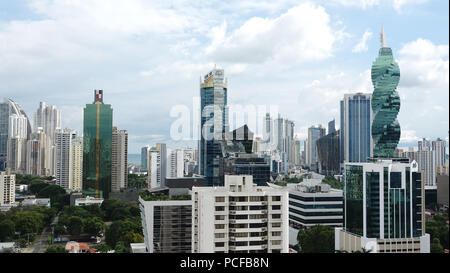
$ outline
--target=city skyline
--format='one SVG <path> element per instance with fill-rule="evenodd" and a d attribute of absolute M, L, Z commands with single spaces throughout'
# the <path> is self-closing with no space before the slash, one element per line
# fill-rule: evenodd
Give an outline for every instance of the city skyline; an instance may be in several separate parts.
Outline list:
<path fill-rule="evenodd" d="M 414 146 L 423 137 L 448 139 L 448 25 L 440 22 L 448 21 L 448 1 L 424 1 L 418 4 L 397 4 L 386 1 L 375 1 L 364 6 L 351 1 L 287 1 L 255 5 L 250 1 L 243 3 L 232 2 L 230 8 L 220 5 L 191 6 L 183 12 L 184 3 L 177 2 L 168 7 L 163 4 L 156 6 L 143 1 L 133 1 L 127 5 L 124 13 L 117 17 L 122 4 L 108 5 L 101 1 L 82 3 L 47 1 L 19 1 L 15 3 L 0 4 L 5 13 L 0 13 L 0 38 L 5 41 L 5 66 L 1 78 L 6 84 L 0 88 L 3 97 L 11 98 L 23 108 L 31 119 L 41 100 L 56 106 L 62 111 L 62 127 L 82 131 L 82 109 L 90 100 L 92 89 L 104 89 L 108 95 L 106 100 L 115 110 L 115 125 L 129 131 L 129 153 L 136 154 L 147 144 L 166 143 L 170 146 L 185 146 L 196 147 L 196 143 L 175 143 L 169 139 L 170 124 L 176 119 L 169 116 L 170 108 L 180 103 L 191 107 L 193 97 L 199 94 L 199 78 L 211 70 L 215 63 L 226 71 L 229 89 L 229 104 L 278 104 L 283 116 L 296 122 L 296 135 L 303 140 L 307 138 L 307 128 L 316 124 L 326 125 L 333 117 L 339 121 L 339 102 L 345 94 L 358 92 L 371 93 L 370 68 L 380 44 L 377 38 L 383 24 L 386 33 L 388 46 L 393 49 L 402 74 L 398 90 L 402 103 L 398 119 L 403 129 L 399 147 Z M 147 20 L 145 13 L 160 12 L 175 20 Z M 256 41 L 267 41 L 267 45 L 250 57 L 245 54 L 258 48 Z M 91 19 L 91 13 L 100 16 L 88 32 L 86 23 Z M 193 20 L 193 14 L 211 11 L 210 15 L 203 15 Z M 121 24 L 132 15 L 137 18 L 127 24 Z M 39 32 L 41 36 L 33 36 L 26 28 Z M 283 42 L 293 44 L 292 48 L 282 47 Z M 69 34 L 54 38 L 63 30 Z M 118 45 L 110 45 L 112 39 L 118 39 Z M 367 19 L 361 25 L 358 21 L 363 16 Z M 250 34 L 250 38 L 246 41 L 242 36 Z M 112 18 L 116 19 L 115 23 L 106 23 Z M 436 20 L 426 20 L 431 14 Z M 70 27 L 72 21 L 80 24 Z M 236 15 L 226 17 L 236 10 Z M 69 9 L 74 14 L 65 14 Z M 105 5 L 110 9 L 102 10 Z"/>

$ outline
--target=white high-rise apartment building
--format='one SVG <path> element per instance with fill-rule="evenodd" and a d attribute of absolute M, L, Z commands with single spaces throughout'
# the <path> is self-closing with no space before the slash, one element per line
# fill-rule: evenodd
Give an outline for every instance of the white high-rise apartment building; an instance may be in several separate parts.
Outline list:
<path fill-rule="evenodd" d="M 7 145 L 7 165 L 9 169 L 10 169 L 12 173 L 24 174 L 26 170 L 26 146 L 27 140 L 23 138 L 18 137 L 8 138 Z"/>
<path fill-rule="evenodd" d="M 170 172 L 169 174 L 171 178 L 180 178 L 184 177 L 184 151 L 181 149 L 176 149 L 170 153 L 170 163 L 168 164 L 170 167 Z"/>
<path fill-rule="evenodd" d="M 287 253 L 289 248 L 288 219 L 288 192 L 286 191 L 264 186 L 256 186 L 253 182 L 253 177 L 249 175 L 225 175 L 224 187 L 192 187 L 193 206 L 192 213 L 192 253 L 199 253 L 281 253 Z"/>
<path fill-rule="evenodd" d="M 68 129 L 61 130 L 59 128 L 55 133 L 55 161 L 56 169 L 55 167 L 56 179 L 56 184 L 68 191 L 72 190 L 73 186 L 72 165 L 72 141 L 76 136 L 76 132 L 72 130 Z"/>
<path fill-rule="evenodd" d="M 436 169 L 434 151 L 430 150 L 420 150 L 416 152 L 415 153 L 415 157 L 417 161 L 418 165 L 420 171 L 423 171 L 423 179 L 425 187 L 432 187 L 436 186 Z"/>
<path fill-rule="evenodd" d="M 9 99 L 5 99 L 4 102 L 0 102 L 0 171 L 5 169 L 7 166 L 7 143 L 8 139 L 16 137 L 20 138 L 27 139 L 31 133 L 31 127 L 28 119 L 25 113 L 18 104 L 13 101 Z"/>
<path fill-rule="evenodd" d="M 127 172 L 128 164 L 127 158 L 128 154 L 128 134 L 126 130 L 119 130 L 115 127 L 113 127 L 112 138 L 112 167 L 111 188 L 112 192 L 119 192 L 121 188 L 126 188 L 128 185 L 128 170 Z"/>
<path fill-rule="evenodd" d="M 156 188 L 161 187 L 161 158 L 160 151 L 157 150 L 153 148 L 149 151 L 148 165 L 147 170 L 148 168 L 148 183 L 150 188 L 152 189 Z"/>
<path fill-rule="evenodd" d="M 25 138 L 26 140 L 28 134 L 27 129 L 28 120 L 26 116 L 18 114 L 11 114 L 9 117 L 9 121 L 8 138 L 18 137 L 21 138 Z"/>
<path fill-rule="evenodd" d="M 436 168 L 445 166 L 446 156 L 446 141 L 439 138 L 437 140 L 433 141 L 432 142 L 432 149 L 434 152 L 435 164 Z"/>
<path fill-rule="evenodd" d="M 26 161 L 27 165 L 26 172 L 28 174 L 34 175 L 45 176 L 51 175 L 50 170 L 53 166 L 51 166 L 52 162 L 48 159 L 51 158 L 52 151 L 49 147 L 50 140 L 40 127 L 36 132 L 32 134 L 31 139 L 27 141 L 27 146 L 26 150 L 27 156 Z"/>
<path fill-rule="evenodd" d="M 420 141 L 418 141 L 418 150 L 420 151 L 424 150 L 425 151 L 430 151 L 431 149 L 431 145 L 430 141 L 424 138 Z"/>
<path fill-rule="evenodd" d="M 35 114 L 34 119 L 34 132 L 39 128 L 43 128 L 43 130 L 47 135 L 50 139 L 54 140 L 55 136 L 56 129 L 61 129 L 61 114 L 60 110 L 57 110 L 56 106 L 49 106 L 44 102 L 40 102 L 39 107 Z"/>
<path fill-rule="evenodd" d="M 165 185 L 165 180 L 167 172 L 167 151 L 166 144 L 161 144 L 156 144 L 156 147 L 152 147 L 149 152 L 148 164 L 148 181 L 151 188 L 161 187 Z"/>
<path fill-rule="evenodd" d="M 78 191 L 82 189 L 82 182 L 83 160 L 83 137 L 79 137 L 72 140 L 71 158 L 71 176 L 72 186 L 71 190 L 74 191 Z"/>
<path fill-rule="evenodd" d="M 15 201 L 15 174 L 11 174 L 8 172 L 0 172 L 0 206 L 2 205 L 9 204 L 13 204 Z"/>

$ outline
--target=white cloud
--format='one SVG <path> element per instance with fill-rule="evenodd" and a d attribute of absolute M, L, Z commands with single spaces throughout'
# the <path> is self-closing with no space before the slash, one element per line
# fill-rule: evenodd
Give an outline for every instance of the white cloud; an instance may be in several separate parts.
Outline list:
<path fill-rule="evenodd" d="M 445 111 L 445 107 L 441 105 L 434 105 L 433 108 L 436 112 L 437 111 L 441 112 Z"/>
<path fill-rule="evenodd" d="M 409 143 L 416 142 L 421 139 L 420 138 L 416 136 L 416 132 L 417 131 L 413 130 L 402 129 L 401 132 L 400 142 L 403 143 Z"/>
<path fill-rule="evenodd" d="M 269 18 L 254 17 L 245 22 L 242 26 L 235 30 L 227 36 L 227 24 L 225 23 L 218 27 L 213 28 L 211 32 L 211 43 L 205 52 L 210 56 L 217 61 L 235 63 L 250 63 L 248 64 L 275 62 L 282 63 L 304 62 L 316 60 L 321 60 L 331 56 L 333 51 L 333 46 L 336 41 L 335 33 L 330 26 L 330 19 L 324 8 L 310 3 L 305 3 L 290 9 L 285 13 L 273 19 Z"/>
<path fill-rule="evenodd" d="M 371 8 L 383 6 L 387 6 L 393 8 L 396 12 L 401 13 L 406 6 L 410 6 L 423 4 L 429 1 L 427 0 L 331 0 L 331 4 L 332 3 L 337 4 L 348 7 L 354 7 L 359 8 L 365 10 Z"/>
<path fill-rule="evenodd" d="M 369 7 L 377 6 L 380 4 L 380 0 L 334 0 L 331 2 L 337 3 L 344 6 L 352 7 L 356 7 L 364 9 L 371 8 Z"/>
<path fill-rule="evenodd" d="M 369 41 L 373 34 L 370 30 L 366 30 L 363 35 L 359 43 L 355 45 L 355 46 L 352 51 L 355 52 L 359 53 L 360 52 L 365 52 L 369 49 L 368 48 L 367 42 Z"/>
<path fill-rule="evenodd" d="M 399 58 L 398 60 L 401 71 L 401 85 L 406 87 L 415 86 L 430 87 L 435 86 L 449 89 L 448 88 L 449 82 L 449 45 L 436 45 L 430 41 L 420 38 L 406 44 L 399 50 Z"/>
<path fill-rule="evenodd" d="M 159 33 L 166 33 L 174 31 L 182 31 L 190 26 L 194 18 L 185 14 L 179 13 L 172 9 L 160 5 L 156 5 L 154 1 L 130 0 L 125 1 L 119 0 L 96 0 L 84 1 L 76 0 L 72 1 L 48 0 L 32 0 L 30 5 L 36 12 L 59 22 L 63 22 L 68 25 L 87 28 L 88 29 L 92 28 L 126 34 L 139 34 L 148 32 Z"/>
<path fill-rule="evenodd" d="M 398 12 L 401 12 L 403 7 L 409 5 L 415 5 L 422 4 L 428 2 L 428 0 L 393 0 L 393 5 L 394 9 Z"/>

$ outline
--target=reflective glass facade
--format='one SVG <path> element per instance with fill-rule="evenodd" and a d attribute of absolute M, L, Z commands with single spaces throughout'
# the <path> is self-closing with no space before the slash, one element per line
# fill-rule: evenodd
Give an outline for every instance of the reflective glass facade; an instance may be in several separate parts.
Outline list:
<path fill-rule="evenodd" d="M 352 233 L 363 236 L 363 170 L 363 166 L 351 165 L 347 165 L 345 172 L 346 181 L 344 189 L 345 205 L 345 212 L 344 221 L 346 230 Z"/>
<path fill-rule="evenodd" d="M 366 175 L 366 207 L 367 219 L 366 223 L 367 231 L 367 237 L 372 238 L 378 238 L 380 235 L 380 195 L 379 197 L 380 189 L 379 184 L 380 178 L 380 174 L 377 172 L 367 172 Z"/>
<path fill-rule="evenodd" d="M 84 110 L 83 164 L 83 190 L 85 194 L 101 198 L 108 198 L 111 191 L 111 174 L 112 152 L 112 132 L 113 112 L 111 105 L 107 105 L 97 101 L 95 104 L 87 104 Z"/>
<path fill-rule="evenodd" d="M 338 130 L 325 136 L 316 141 L 318 156 L 318 163 L 319 173 L 326 175 L 335 175 L 340 173 L 340 135 Z"/>
<path fill-rule="evenodd" d="M 391 158 L 394 157 L 395 151 L 400 138 L 400 126 L 397 120 L 397 116 L 400 109 L 400 98 L 396 90 L 400 77 L 400 72 L 398 64 L 394 60 L 391 48 L 386 47 L 382 47 L 379 52 L 379 56 L 373 64 L 372 69 L 372 80 L 374 87 L 374 91 L 372 97 L 372 108 L 374 116 L 372 127 L 372 135 L 374 143 L 373 157 Z"/>
<path fill-rule="evenodd" d="M 371 106 L 371 95 L 369 94 L 355 93 L 357 94 L 346 94 L 344 98 L 341 102 L 341 127 L 340 131 L 341 145 L 341 162 L 366 162 L 368 158 L 372 156 L 371 121 L 372 117 Z"/>
<path fill-rule="evenodd" d="M 206 75 L 204 81 L 201 85 L 200 93 L 201 99 L 201 134 L 199 146 L 199 173 L 205 176 L 208 186 L 221 186 L 220 169 L 220 161 L 221 153 L 220 140 L 222 136 L 228 129 L 227 100 L 227 88 L 224 79 L 224 70 L 213 69 L 210 73 Z"/>
<path fill-rule="evenodd" d="M 368 238 L 393 239 L 418 237 L 423 236 L 422 231 L 422 218 L 424 213 L 422 208 L 423 184 L 421 180 L 421 173 L 416 170 L 412 171 L 409 163 L 387 163 L 383 161 L 375 163 L 345 164 L 345 187 L 344 185 L 345 208 L 344 223 L 346 231 Z"/>

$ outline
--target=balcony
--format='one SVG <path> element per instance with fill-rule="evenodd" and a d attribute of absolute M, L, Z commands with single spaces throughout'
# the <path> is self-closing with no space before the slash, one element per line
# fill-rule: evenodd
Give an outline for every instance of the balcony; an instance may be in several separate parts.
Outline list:
<path fill-rule="evenodd" d="M 234 201 L 230 201 L 229 204 L 231 206 L 264 206 L 268 204 L 268 202 L 266 201 Z"/>
<path fill-rule="evenodd" d="M 261 223 L 265 223 L 267 222 L 267 218 L 261 218 L 259 219 L 230 219 L 229 222 L 231 224 L 242 224 Z"/>
<path fill-rule="evenodd" d="M 238 251 L 255 250 L 262 250 L 267 249 L 267 245 L 256 245 L 252 246 L 248 245 L 250 246 L 229 246 L 229 249 L 232 251 Z"/>
<path fill-rule="evenodd" d="M 267 231 L 267 227 L 263 227 L 259 228 L 230 228 L 229 231 L 234 233 L 249 232 L 265 232 Z"/>
<path fill-rule="evenodd" d="M 248 210 L 231 210 L 230 209 L 229 214 L 234 215 L 244 215 L 249 214 L 250 211 Z"/>
<path fill-rule="evenodd" d="M 271 217 L 270 222 L 274 223 L 272 222 L 282 222 L 282 218 L 272 218 Z"/>
<path fill-rule="evenodd" d="M 249 237 L 240 237 L 230 236 L 230 241 L 235 242 L 248 241 L 249 239 Z"/>

